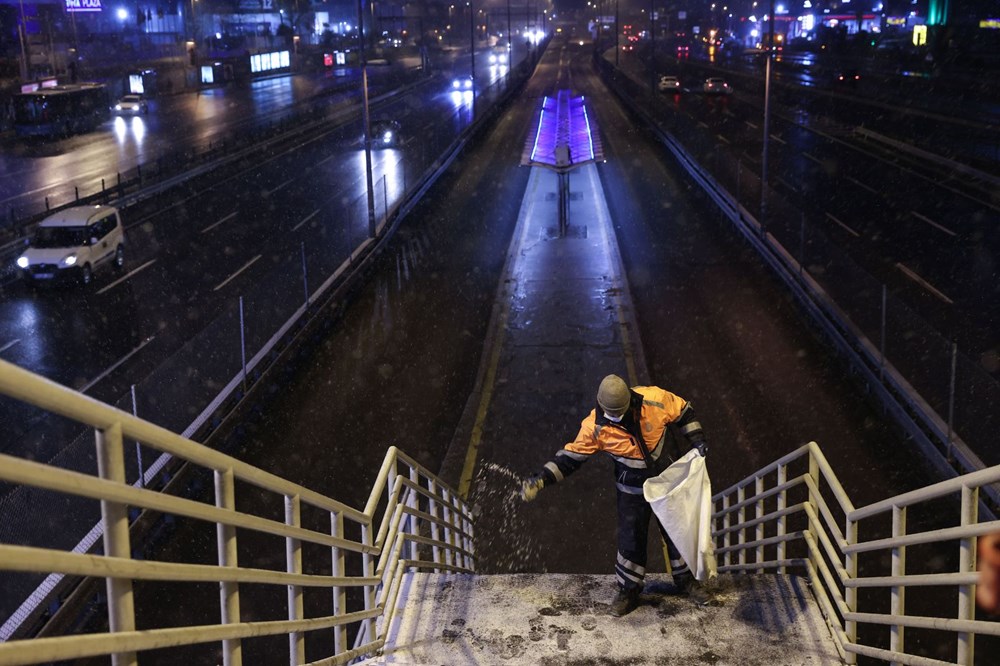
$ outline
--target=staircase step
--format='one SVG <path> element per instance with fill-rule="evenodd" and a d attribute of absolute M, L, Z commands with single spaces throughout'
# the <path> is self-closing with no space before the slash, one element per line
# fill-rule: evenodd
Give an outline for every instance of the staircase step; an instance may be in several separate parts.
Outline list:
<path fill-rule="evenodd" d="M 627 664 L 634 666 L 661 664 L 733 664 L 830 665 L 841 664 L 834 641 L 805 580 L 796 576 L 760 575 L 719 576 L 710 586 L 714 598 L 708 606 L 696 606 L 684 597 L 675 596 L 669 576 L 648 576 L 640 607 L 622 619 L 608 615 L 608 605 L 617 590 L 612 575 L 537 574 L 475 575 L 410 573 L 404 581 L 397 613 L 383 653 L 362 663 L 374 665 L 391 664 Z"/>

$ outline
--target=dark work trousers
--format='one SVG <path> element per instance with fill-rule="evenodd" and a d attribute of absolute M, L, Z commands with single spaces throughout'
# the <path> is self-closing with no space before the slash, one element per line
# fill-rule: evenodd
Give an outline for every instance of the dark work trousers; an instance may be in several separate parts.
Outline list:
<path fill-rule="evenodd" d="M 639 492 L 626 492 L 620 484 L 617 491 L 618 529 L 618 552 L 615 570 L 618 584 L 623 588 L 643 587 L 647 557 L 647 539 L 649 523 L 652 513 L 650 505 L 643 496 L 641 486 L 628 488 Z M 667 545 L 668 555 L 674 577 L 690 573 L 688 566 L 658 520 L 657 525 Z"/>

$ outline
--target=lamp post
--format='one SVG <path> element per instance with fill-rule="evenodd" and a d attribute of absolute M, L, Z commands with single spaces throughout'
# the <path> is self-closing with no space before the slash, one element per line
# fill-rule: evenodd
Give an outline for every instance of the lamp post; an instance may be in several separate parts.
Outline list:
<path fill-rule="evenodd" d="M 472 84 L 472 118 L 475 119 L 476 103 L 476 82 L 475 59 L 475 34 L 476 30 L 475 11 L 471 0 L 466 4 L 469 8 L 470 22 L 470 68 L 471 66 L 470 76 Z"/>
<path fill-rule="evenodd" d="M 367 71 L 367 60 L 365 51 L 364 32 L 364 13 L 363 0 L 357 0 L 359 51 L 361 70 L 362 114 L 363 130 L 365 149 L 365 171 L 367 191 L 367 201 L 368 231 L 369 237 L 374 237 L 376 233 L 374 206 L 374 195 L 373 170 L 371 150 L 371 131 Z"/>
<path fill-rule="evenodd" d="M 21 51 L 21 79 L 23 83 L 28 80 L 29 64 L 26 46 L 26 22 L 24 10 L 23 0 L 20 0 L 20 16 L 21 20 L 18 29 Z"/>
<path fill-rule="evenodd" d="M 763 132 L 762 161 L 760 184 L 761 189 L 760 196 L 760 225 L 762 233 L 766 223 L 769 138 L 772 66 L 774 47 L 775 0 L 770 0 L 769 13 L 769 21 L 765 76 L 765 90 Z"/>

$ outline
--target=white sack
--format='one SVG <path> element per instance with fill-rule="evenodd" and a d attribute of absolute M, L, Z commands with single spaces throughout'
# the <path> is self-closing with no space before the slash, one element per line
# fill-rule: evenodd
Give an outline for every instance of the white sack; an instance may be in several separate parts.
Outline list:
<path fill-rule="evenodd" d="M 717 568 L 711 531 L 712 495 L 705 459 L 693 449 L 672 464 L 658 476 L 645 481 L 643 487 L 644 496 L 698 581 L 704 581 L 716 575 Z"/>

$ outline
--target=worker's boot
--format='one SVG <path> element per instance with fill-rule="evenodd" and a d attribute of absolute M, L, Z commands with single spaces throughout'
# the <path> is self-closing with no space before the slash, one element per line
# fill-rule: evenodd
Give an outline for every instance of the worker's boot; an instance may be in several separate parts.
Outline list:
<path fill-rule="evenodd" d="M 622 617 L 633 611 L 639 604 L 639 599 L 642 589 L 641 587 L 636 587 L 624 588 L 620 587 L 618 592 L 611 604 L 610 609 L 611 616 Z"/>
<path fill-rule="evenodd" d="M 701 606 L 708 605 L 712 600 L 711 596 L 704 588 L 694 577 L 689 570 L 674 576 L 674 582 L 679 594 L 685 596 L 696 605 Z"/>

